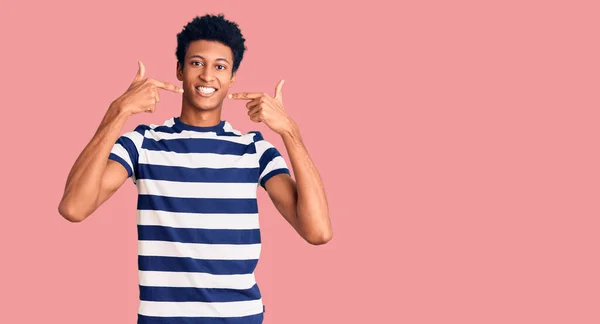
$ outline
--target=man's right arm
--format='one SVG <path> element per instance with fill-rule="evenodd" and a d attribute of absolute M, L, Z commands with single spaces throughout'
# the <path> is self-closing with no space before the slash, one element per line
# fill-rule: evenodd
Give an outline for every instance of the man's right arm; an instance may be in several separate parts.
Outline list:
<path fill-rule="evenodd" d="M 114 101 L 108 110 L 92 140 L 86 146 L 74 164 L 67 179 L 64 194 L 58 208 L 60 214 L 66 219 L 72 222 L 81 222 L 90 215 L 118 189 L 128 179 L 128 173 L 125 168 L 115 161 L 108 159 L 110 152 L 120 135 L 123 126 L 130 114 Z"/>
<path fill-rule="evenodd" d="M 67 179 L 64 193 L 58 208 L 59 213 L 66 219 L 72 222 L 81 222 L 91 214 L 115 192 L 127 179 L 131 172 L 118 162 L 108 159 L 111 151 L 119 137 L 123 126 L 129 117 L 134 114 L 144 112 L 154 112 L 160 99 L 158 89 L 168 90 L 177 93 L 183 93 L 183 89 L 174 85 L 144 77 L 145 73 L 145 66 L 139 61 L 139 68 L 135 78 L 127 91 L 113 102 L 110 106 L 93 138 L 84 149 L 74 164 Z"/>

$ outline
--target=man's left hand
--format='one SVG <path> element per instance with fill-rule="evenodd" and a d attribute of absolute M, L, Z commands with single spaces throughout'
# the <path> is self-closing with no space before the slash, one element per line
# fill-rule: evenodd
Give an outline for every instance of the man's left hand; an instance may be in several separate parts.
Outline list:
<path fill-rule="evenodd" d="M 281 80 L 277 85 L 275 91 L 275 96 L 273 97 L 265 93 L 256 93 L 244 92 L 229 94 L 227 98 L 241 100 L 250 100 L 246 105 L 250 119 L 255 122 L 262 122 L 265 124 L 272 130 L 280 135 L 291 130 L 294 124 L 293 120 L 288 116 L 284 109 L 282 95 L 282 87 L 285 80 Z"/>

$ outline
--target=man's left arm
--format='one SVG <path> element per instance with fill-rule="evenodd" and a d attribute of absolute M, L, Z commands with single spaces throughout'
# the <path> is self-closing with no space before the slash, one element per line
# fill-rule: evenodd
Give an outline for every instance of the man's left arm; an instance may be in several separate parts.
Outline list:
<path fill-rule="evenodd" d="M 302 140 L 298 126 L 286 113 L 283 106 L 282 89 L 284 81 L 282 80 L 277 84 L 274 98 L 264 93 L 250 93 L 246 92 L 230 94 L 229 99 L 249 100 L 246 105 L 250 119 L 255 122 L 262 122 L 275 132 L 281 136 L 288 153 L 296 180 L 286 173 L 279 173 L 266 180 L 264 186 L 275 206 L 282 215 L 305 240 L 312 244 L 324 244 L 332 238 L 332 231 L 325 191 L 321 178 Z"/>
<path fill-rule="evenodd" d="M 266 181 L 265 188 L 277 209 L 282 215 L 306 241 L 312 244 L 324 244 L 332 238 L 332 231 L 324 185 L 316 168 L 302 140 L 298 127 L 292 122 L 288 130 L 284 131 L 281 135 L 288 154 L 296 181 L 289 174 L 278 174 Z"/>

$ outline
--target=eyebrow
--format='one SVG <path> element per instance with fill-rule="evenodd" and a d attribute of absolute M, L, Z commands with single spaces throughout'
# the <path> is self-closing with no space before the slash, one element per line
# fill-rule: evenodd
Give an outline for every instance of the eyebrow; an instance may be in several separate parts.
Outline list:
<path fill-rule="evenodd" d="M 195 58 L 206 59 L 202 56 L 198 55 L 192 55 L 194 56 L 190 56 L 189 59 Z M 227 59 L 223 58 L 217 58 L 216 61 L 224 61 L 230 64 L 230 63 Z"/>

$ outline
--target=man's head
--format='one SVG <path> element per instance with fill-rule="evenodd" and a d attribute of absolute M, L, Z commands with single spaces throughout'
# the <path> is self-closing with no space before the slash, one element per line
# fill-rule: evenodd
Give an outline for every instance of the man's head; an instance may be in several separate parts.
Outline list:
<path fill-rule="evenodd" d="M 183 100 L 196 109 L 207 110 L 220 108 L 229 88 L 235 80 L 235 76 L 243 57 L 245 50 L 245 40 L 237 24 L 227 20 L 221 15 L 207 15 L 200 17 L 196 17 L 184 27 L 182 31 L 177 35 L 177 47 L 176 51 L 177 63 L 177 79 L 183 82 L 184 93 Z"/>

